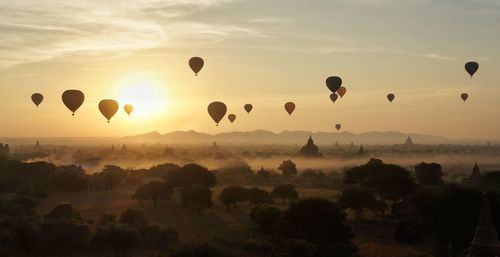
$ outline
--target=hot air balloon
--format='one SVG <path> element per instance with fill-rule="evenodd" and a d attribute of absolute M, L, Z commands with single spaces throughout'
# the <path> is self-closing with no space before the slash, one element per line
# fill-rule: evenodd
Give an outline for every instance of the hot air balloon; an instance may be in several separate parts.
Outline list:
<path fill-rule="evenodd" d="M 130 104 L 126 104 L 124 107 L 125 112 L 129 115 L 133 112 L 134 108 L 133 105 Z"/>
<path fill-rule="evenodd" d="M 346 91 L 346 88 L 344 87 L 340 87 L 337 91 L 337 93 L 341 98 L 345 95 Z"/>
<path fill-rule="evenodd" d="M 80 107 L 83 103 L 85 99 L 84 93 L 78 90 L 68 90 L 64 92 L 63 91 L 62 98 L 63 102 L 67 108 L 71 111 L 73 116 L 74 116 L 74 114 Z"/>
<path fill-rule="evenodd" d="M 461 95 L 461 99 L 465 102 L 468 98 L 470 96 L 466 93 L 462 93 Z"/>
<path fill-rule="evenodd" d="M 338 95 L 336 93 L 332 93 L 330 96 L 331 101 L 334 103 L 335 103 L 338 98 Z"/>
<path fill-rule="evenodd" d="M 234 114 L 229 114 L 228 117 L 229 121 L 232 123 L 235 121 L 236 117 L 236 115 Z"/>
<path fill-rule="evenodd" d="M 476 62 L 467 62 L 465 65 L 465 69 L 471 77 L 472 78 L 475 73 L 478 69 L 479 68 L 479 64 Z"/>
<path fill-rule="evenodd" d="M 331 76 L 326 79 L 326 84 L 328 88 L 329 88 L 332 93 L 336 93 L 339 88 L 340 88 L 342 84 L 342 80 L 340 77 L 336 76 Z"/>
<path fill-rule="evenodd" d="M 110 99 L 107 99 L 100 101 L 98 106 L 100 111 L 105 118 L 107 119 L 108 123 L 110 123 L 111 118 L 115 115 L 119 108 L 119 103 L 114 100 Z"/>
<path fill-rule="evenodd" d="M 341 124 L 336 124 L 335 127 L 337 130 L 338 132 L 341 128 Z"/>
<path fill-rule="evenodd" d="M 251 112 L 253 108 L 252 104 L 246 104 L 245 103 L 244 108 L 247 113 L 250 113 Z"/>
<path fill-rule="evenodd" d="M 393 93 L 389 93 L 388 95 L 387 93 L 387 99 L 391 102 L 395 99 L 395 95 Z"/>
<path fill-rule="evenodd" d="M 37 107 L 41 104 L 44 98 L 42 94 L 38 93 L 36 93 L 32 95 L 31 98 L 33 102 L 36 106 Z"/>
<path fill-rule="evenodd" d="M 294 111 L 296 106 L 293 102 L 287 102 L 284 106 L 285 109 L 290 116 L 291 116 L 291 115 Z"/>
<path fill-rule="evenodd" d="M 189 61 L 189 65 L 192 70 L 195 74 L 196 77 L 197 75 L 203 67 L 204 65 L 204 60 L 202 58 L 198 57 L 192 57 Z"/>
<path fill-rule="evenodd" d="M 225 104 L 221 102 L 217 101 L 209 104 L 207 109 L 209 114 L 216 124 L 218 126 L 219 123 L 225 115 L 227 111 L 227 108 Z"/>

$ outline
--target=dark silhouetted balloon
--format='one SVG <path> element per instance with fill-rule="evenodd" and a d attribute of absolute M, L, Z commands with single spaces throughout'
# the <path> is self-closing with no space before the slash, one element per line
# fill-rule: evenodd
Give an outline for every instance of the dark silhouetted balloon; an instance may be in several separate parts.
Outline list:
<path fill-rule="evenodd" d="M 199 72 L 200 72 L 204 65 L 204 60 L 202 58 L 198 57 L 192 57 L 189 61 L 189 65 L 192 70 L 195 73 L 196 77 Z"/>
<path fill-rule="evenodd" d="M 251 112 L 253 108 L 252 104 L 246 104 L 245 103 L 244 108 L 247 113 L 250 113 Z"/>
<path fill-rule="evenodd" d="M 342 84 L 342 80 L 340 77 L 336 76 L 332 76 L 327 78 L 326 83 L 327 87 L 331 90 L 332 93 L 336 93 L 339 88 L 340 88 Z"/>
<path fill-rule="evenodd" d="M 236 115 L 234 114 L 229 114 L 228 117 L 229 120 L 232 124 L 236 119 Z"/>
<path fill-rule="evenodd" d="M 336 124 L 335 127 L 337 130 L 338 132 L 341 128 L 341 124 Z"/>
<path fill-rule="evenodd" d="M 346 88 L 344 87 L 340 87 L 337 91 L 337 93 L 341 98 L 345 95 L 346 91 Z"/>
<path fill-rule="evenodd" d="M 31 98 L 33 102 L 36 106 L 37 107 L 41 104 L 44 98 L 42 94 L 38 93 L 36 93 L 32 95 Z"/>
<path fill-rule="evenodd" d="M 470 96 L 466 93 L 462 93 L 461 95 L 461 99 L 465 102 L 468 98 Z"/>
<path fill-rule="evenodd" d="M 219 123 L 225 115 L 227 111 L 227 108 L 225 104 L 221 102 L 216 101 L 209 104 L 207 109 L 209 114 L 216 124 L 217 126 Z"/>
<path fill-rule="evenodd" d="M 332 93 L 330 96 L 331 101 L 334 103 L 335 103 L 338 98 L 338 95 L 336 93 Z"/>
<path fill-rule="evenodd" d="M 124 107 L 125 112 L 129 115 L 133 112 L 134 108 L 133 105 L 130 104 L 126 104 Z"/>
<path fill-rule="evenodd" d="M 117 112 L 119 108 L 119 103 L 114 100 L 110 99 L 107 99 L 100 101 L 98 106 L 100 111 L 105 118 L 107 119 L 108 123 L 109 123 L 112 118 Z"/>
<path fill-rule="evenodd" d="M 389 93 L 388 95 L 387 93 L 387 99 L 391 102 L 395 99 L 395 95 L 393 93 Z"/>
<path fill-rule="evenodd" d="M 479 67 L 479 64 L 476 62 L 467 62 L 465 65 L 465 69 L 471 77 L 472 78 L 474 74 L 475 74 Z"/>
<path fill-rule="evenodd" d="M 84 93 L 78 90 L 67 90 L 62 94 L 62 98 L 63 102 L 67 108 L 71 111 L 73 116 L 83 103 L 85 99 Z"/>
<path fill-rule="evenodd" d="M 294 111 L 296 107 L 296 105 L 292 102 L 287 102 L 284 106 L 285 109 L 290 116 Z"/>

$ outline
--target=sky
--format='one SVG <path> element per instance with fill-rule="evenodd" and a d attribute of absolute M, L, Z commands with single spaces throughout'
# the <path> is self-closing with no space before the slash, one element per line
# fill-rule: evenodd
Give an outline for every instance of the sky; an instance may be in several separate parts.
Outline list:
<path fill-rule="evenodd" d="M 191 0 L 43 0 L 0 0 L 0 137 L 100 137 L 133 135 L 153 131 L 193 130 L 211 133 L 264 129 L 276 132 L 287 130 L 334 131 L 338 122 L 345 131 L 357 132 L 376 131 L 395 131 L 438 135 L 454 138 L 500 138 L 500 49 L 500 2 L 496 0 Z M 132 103 L 136 109 L 129 117 L 121 108 L 109 124 L 96 107 L 101 99 L 116 99 L 121 105 Z M 226 118 L 217 127 L 206 111 L 211 101 L 223 101 L 237 117 L 232 125 Z M 62 93 L 69 89 L 80 89 L 86 94 L 85 103 L 73 117 L 60 100 Z M 331 103 L 325 81 L 328 76 L 340 76 L 347 91 L 346 95 L 335 103 Z M 189 69 L 188 60 L 193 56 L 204 57 L 205 65 L 198 77 Z M 472 79 L 463 69 L 466 61 L 477 61 L 481 66 Z M 30 99 L 31 94 L 38 92 L 44 95 L 44 101 L 37 109 Z M 286 101 L 294 101 L 298 107 L 290 117 L 282 107 Z M 253 104 L 254 110 L 247 115 L 242 106 L 247 103 Z M 470 94 L 465 104 L 459 97 L 464 91 Z M 385 97 L 390 92 L 397 96 L 390 104 Z"/>

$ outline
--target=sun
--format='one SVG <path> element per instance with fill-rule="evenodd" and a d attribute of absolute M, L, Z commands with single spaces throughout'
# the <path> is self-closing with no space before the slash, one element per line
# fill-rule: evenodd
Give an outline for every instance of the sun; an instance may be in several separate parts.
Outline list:
<path fill-rule="evenodd" d="M 168 105 L 168 98 L 164 89 L 159 82 L 149 76 L 129 76 L 124 78 L 118 83 L 117 90 L 118 99 L 121 106 L 128 104 L 133 105 L 134 109 L 131 115 L 139 117 L 147 117 L 158 116 L 165 110 Z"/>

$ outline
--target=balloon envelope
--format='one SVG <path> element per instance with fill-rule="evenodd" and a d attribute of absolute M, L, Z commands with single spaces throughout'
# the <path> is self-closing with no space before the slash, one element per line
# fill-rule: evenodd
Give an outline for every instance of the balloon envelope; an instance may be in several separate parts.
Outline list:
<path fill-rule="evenodd" d="M 466 93 L 462 93 L 461 95 L 461 99 L 465 102 L 468 98 L 470 96 Z"/>
<path fill-rule="evenodd" d="M 474 74 L 475 74 L 479 67 L 479 64 L 476 62 L 467 62 L 465 65 L 465 69 L 472 78 Z"/>
<path fill-rule="evenodd" d="M 33 102 L 36 106 L 37 107 L 41 104 L 44 98 L 42 94 L 38 93 L 36 93 L 32 95 L 31 98 Z"/>
<path fill-rule="evenodd" d="M 189 65 L 192 70 L 195 73 L 196 77 L 199 72 L 200 72 L 204 65 L 204 60 L 202 58 L 198 57 L 192 57 L 189 61 Z"/>
<path fill-rule="evenodd" d="M 229 114 L 228 117 L 229 121 L 232 123 L 235 121 L 236 117 L 236 115 L 234 114 Z"/>
<path fill-rule="evenodd" d="M 250 113 L 251 112 L 253 108 L 252 104 L 246 104 L 245 103 L 244 108 L 247 113 Z"/>
<path fill-rule="evenodd" d="M 346 91 L 346 88 L 344 87 L 340 87 L 337 91 L 337 93 L 341 98 L 345 95 Z"/>
<path fill-rule="evenodd" d="M 335 127 L 338 131 L 339 130 L 341 129 L 341 124 L 336 124 Z"/>
<path fill-rule="evenodd" d="M 395 95 L 393 93 L 389 93 L 387 96 L 387 99 L 391 102 L 395 99 Z"/>
<path fill-rule="evenodd" d="M 336 93 L 339 88 L 340 88 L 342 84 L 342 80 L 340 77 L 336 76 L 332 76 L 327 78 L 326 83 L 327 87 L 329 88 L 332 93 Z"/>
<path fill-rule="evenodd" d="M 68 109 L 74 114 L 80 107 L 83 103 L 85 99 L 84 93 L 78 90 L 68 90 L 64 92 L 63 91 L 62 98 L 63 102 Z"/>
<path fill-rule="evenodd" d="M 330 98 L 333 103 L 335 103 L 338 98 L 338 95 L 335 93 L 334 93 L 330 95 Z"/>
<path fill-rule="evenodd" d="M 103 116 L 107 119 L 108 123 L 110 122 L 111 118 L 115 115 L 119 108 L 119 103 L 114 100 L 110 99 L 106 99 L 101 101 L 100 100 L 99 106 L 98 104 L 99 109 Z"/>
<path fill-rule="evenodd" d="M 294 111 L 296 106 L 295 105 L 293 102 L 287 102 L 284 106 L 285 109 L 290 116 Z"/>
<path fill-rule="evenodd" d="M 225 115 L 227 111 L 227 108 L 225 104 L 221 102 L 217 101 L 209 104 L 207 109 L 209 114 L 216 124 L 217 126 L 222 119 Z"/>
<path fill-rule="evenodd" d="M 126 104 L 124 107 L 125 112 L 129 115 L 133 112 L 134 108 L 133 105 L 130 104 Z"/>

